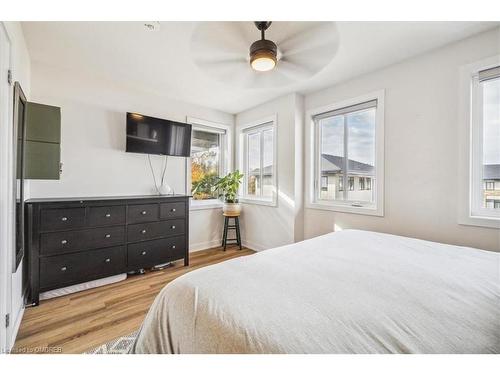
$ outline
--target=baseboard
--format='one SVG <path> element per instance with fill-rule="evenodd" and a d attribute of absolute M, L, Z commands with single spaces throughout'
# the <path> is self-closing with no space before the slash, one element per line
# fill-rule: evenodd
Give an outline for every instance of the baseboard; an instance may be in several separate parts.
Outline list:
<path fill-rule="evenodd" d="M 194 252 L 208 249 L 221 246 L 222 239 L 218 239 L 214 240 L 202 242 L 201 242 L 193 244 L 190 244 L 189 248 L 189 252 Z"/>
<path fill-rule="evenodd" d="M 7 349 L 11 350 L 14 346 L 17 336 L 23 317 L 24 316 L 25 308 L 23 305 L 19 313 L 16 321 L 12 327 L 12 331 L 9 344 L 9 348 Z"/>
<path fill-rule="evenodd" d="M 189 246 L 189 252 L 195 252 L 209 249 L 211 248 L 220 247 L 222 239 L 218 239 L 216 240 L 196 243 Z M 270 247 L 248 241 L 242 239 L 242 246 L 251 250 L 260 251 L 268 249 Z"/>
<path fill-rule="evenodd" d="M 258 251 L 260 251 L 268 249 L 269 247 L 259 244 L 245 240 L 242 239 L 242 246 L 251 250 Z"/>

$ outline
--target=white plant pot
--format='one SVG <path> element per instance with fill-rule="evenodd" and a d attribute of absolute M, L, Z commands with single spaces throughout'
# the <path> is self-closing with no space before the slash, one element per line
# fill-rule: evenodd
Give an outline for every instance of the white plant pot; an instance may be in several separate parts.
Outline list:
<path fill-rule="evenodd" d="M 225 215 L 232 216 L 236 216 L 240 215 L 241 211 L 241 204 L 239 203 L 228 203 L 224 202 L 223 205 L 223 212 Z"/>

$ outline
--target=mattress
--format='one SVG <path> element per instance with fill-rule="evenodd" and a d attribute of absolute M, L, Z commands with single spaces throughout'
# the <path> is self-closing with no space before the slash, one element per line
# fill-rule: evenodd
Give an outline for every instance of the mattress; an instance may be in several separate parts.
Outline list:
<path fill-rule="evenodd" d="M 356 230 L 344 230 L 294 244 L 264 251 L 193 271 L 169 283 L 157 296 L 146 317 L 131 351 L 135 353 L 500 353 L 500 254 L 471 248 L 448 245 L 392 235 Z"/>

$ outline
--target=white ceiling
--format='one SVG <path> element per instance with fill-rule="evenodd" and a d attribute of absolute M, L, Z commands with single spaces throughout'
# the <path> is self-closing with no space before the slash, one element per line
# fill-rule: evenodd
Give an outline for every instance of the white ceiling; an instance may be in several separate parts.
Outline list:
<path fill-rule="evenodd" d="M 85 73 L 111 81 L 125 82 L 134 88 L 231 113 L 236 113 L 290 92 L 308 93 L 368 72 L 376 70 L 449 43 L 498 26 L 500 23 L 484 22 L 334 22 L 338 35 L 335 55 L 329 64 L 315 75 L 285 86 L 260 88 L 240 87 L 215 79 L 198 67 L 193 60 L 192 37 L 200 27 L 205 27 L 206 22 L 160 22 L 160 31 L 148 31 L 141 22 L 23 22 L 23 28 L 31 59 L 78 73 Z M 293 28 L 293 22 L 275 22 L 271 27 L 268 38 L 272 38 L 272 28 L 283 33 Z M 222 37 L 233 30 L 223 22 L 219 28 Z M 257 31 L 255 39 L 259 38 Z"/>

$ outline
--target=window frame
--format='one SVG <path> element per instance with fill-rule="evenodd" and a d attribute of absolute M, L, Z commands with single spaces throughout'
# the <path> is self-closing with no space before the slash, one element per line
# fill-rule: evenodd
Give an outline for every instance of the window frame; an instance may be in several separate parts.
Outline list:
<path fill-rule="evenodd" d="M 191 117 L 187 117 L 187 123 L 192 124 L 192 130 L 196 130 L 215 133 L 221 135 L 221 137 L 219 175 L 222 176 L 228 173 L 232 166 L 232 127 L 228 125 L 209 121 Z M 220 208 L 223 206 L 223 201 L 217 198 L 202 200 L 196 200 L 191 197 L 190 200 L 190 210 L 196 210 Z M 191 193 L 191 170 L 192 166 L 191 161 L 191 157 L 186 158 L 186 192 L 189 196 Z"/>
<path fill-rule="evenodd" d="M 277 123 L 277 116 L 273 115 L 238 127 L 239 155 L 239 165 L 240 171 L 244 174 L 243 181 L 240 187 L 239 194 L 239 202 L 249 204 L 263 205 L 277 207 L 278 203 L 278 152 L 277 147 L 278 129 L 276 125 Z M 273 129 L 273 176 L 272 181 L 274 188 L 274 190 L 271 198 L 257 197 L 249 196 L 247 193 L 248 177 L 247 173 L 248 159 L 248 135 L 258 132 L 262 133 L 269 129 Z M 263 137 L 261 134 L 261 146 L 260 150 L 261 170 L 264 151 L 262 145 L 263 141 Z M 263 186 L 263 179 L 261 182 L 261 186 Z"/>
<path fill-rule="evenodd" d="M 459 135 L 459 150 L 458 155 L 459 166 L 458 223 L 462 225 L 469 225 L 500 229 L 500 215 L 496 217 L 488 214 L 492 211 L 487 209 L 479 210 L 472 208 L 478 206 L 480 202 L 478 189 L 483 189 L 482 168 L 473 167 L 482 157 L 482 111 L 478 111 L 478 95 L 479 83 L 475 79 L 479 72 L 493 67 L 500 66 L 500 54 L 486 59 L 462 66 L 460 70 L 460 93 L 458 111 L 460 128 Z"/>
<path fill-rule="evenodd" d="M 306 208 L 378 216 L 384 216 L 384 112 L 385 90 L 381 89 L 364 95 L 362 95 L 321 107 L 310 110 L 306 112 L 306 122 L 308 125 L 306 128 L 306 174 L 307 178 L 306 183 Z M 377 100 L 375 122 L 375 185 L 372 178 L 372 189 L 374 189 L 374 200 L 372 204 L 364 204 L 360 208 L 357 203 L 349 201 L 327 201 L 317 199 L 318 174 L 320 158 L 319 132 L 315 118 L 328 112 L 336 111 L 344 108 L 356 106 L 373 100 Z"/>
<path fill-rule="evenodd" d="M 481 85 L 479 78 L 479 71 L 489 69 L 485 68 L 477 71 L 471 77 L 471 126 L 471 162 L 470 187 L 471 191 L 470 212 L 471 217 L 492 219 L 493 220 L 500 220 L 500 211 L 496 212 L 482 206 L 483 201 L 481 194 L 485 189 L 485 181 L 483 178 L 483 164 L 482 160 L 483 150 L 483 119 L 482 112 L 483 99 Z"/>

